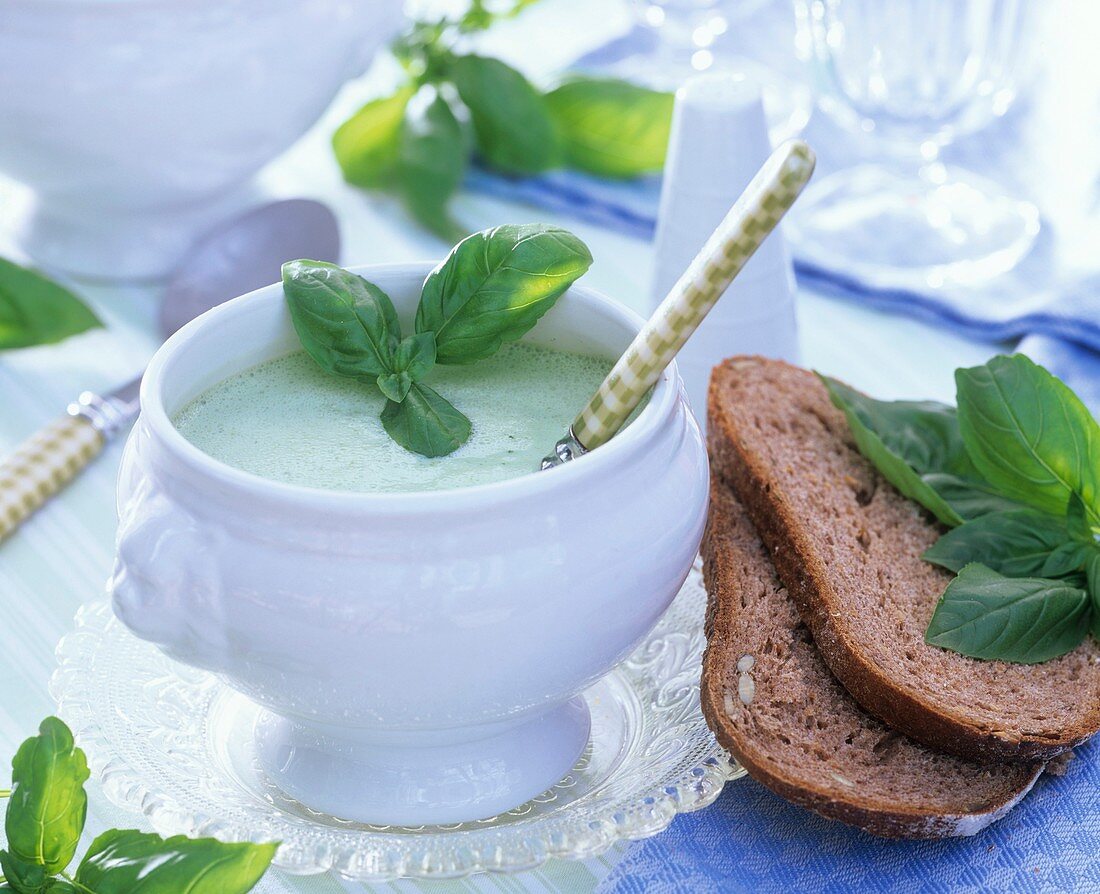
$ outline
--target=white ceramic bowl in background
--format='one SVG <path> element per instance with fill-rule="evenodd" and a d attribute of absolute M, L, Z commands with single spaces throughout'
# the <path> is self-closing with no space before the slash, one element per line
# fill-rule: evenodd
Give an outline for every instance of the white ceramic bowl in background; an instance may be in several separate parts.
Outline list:
<path fill-rule="evenodd" d="M 28 185 L 35 195 L 30 217 L 15 224 L 23 247 L 38 263 L 75 274 L 110 279 L 156 279 L 171 271 L 199 232 L 240 207 L 251 176 L 303 134 L 317 119 L 346 79 L 364 71 L 373 53 L 400 26 L 401 0 L 3 0 L 0 4 L 0 172 Z"/>
<path fill-rule="evenodd" d="M 169 418 L 196 394 L 237 371 L 298 348 L 280 286 L 271 286 L 206 313 L 167 341 L 150 364 L 142 388 L 142 413 L 127 446 L 120 475 L 118 556 L 112 587 L 116 615 L 138 635 L 159 644 L 172 658 L 220 673 L 229 684 L 267 709 L 256 733 L 266 769 L 288 793 L 318 810 L 349 819 L 392 824 L 450 823 L 493 816 L 546 790 L 571 768 L 586 743 L 590 720 L 580 692 L 611 669 L 648 633 L 678 591 L 695 557 L 705 521 L 708 474 L 706 451 L 674 368 L 665 373 L 637 420 L 605 446 L 561 468 L 492 484 L 447 491 L 359 495 L 278 484 L 228 467 L 203 454 L 176 431 Z M 640 318 L 590 289 L 574 286 L 528 336 L 536 343 L 615 357 L 641 326 Z M 406 327 L 411 322 L 427 265 L 364 267 L 359 272 L 391 294 Z"/>

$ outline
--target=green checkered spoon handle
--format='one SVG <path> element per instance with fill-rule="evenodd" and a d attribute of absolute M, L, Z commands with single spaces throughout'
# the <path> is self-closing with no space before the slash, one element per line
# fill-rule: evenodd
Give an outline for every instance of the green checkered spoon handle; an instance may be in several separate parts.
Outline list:
<path fill-rule="evenodd" d="M 542 462 L 543 469 L 558 465 L 601 445 L 613 437 L 766 237 L 773 231 L 811 177 L 815 162 L 814 152 L 803 141 L 791 140 L 775 150 L 758 172 L 704 246 L 610 372 L 604 382 L 570 427 L 569 433 Z"/>

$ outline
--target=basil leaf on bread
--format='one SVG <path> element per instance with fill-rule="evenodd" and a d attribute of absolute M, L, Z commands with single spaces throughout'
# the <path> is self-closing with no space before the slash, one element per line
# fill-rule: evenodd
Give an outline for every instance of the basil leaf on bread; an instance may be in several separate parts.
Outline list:
<path fill-rule="evenodd" d="M 1090 630 L 1100 634 L 1100 449 L 1100 427 L 1080 399 L 1061 381 L 1022 355 L 998 356 L 982 366 L 956 371 L 959 408 L 928 402 L 875 400 L 835 380 L 821 377 L 835 406 L 844 412 L 859 451 L 904 495 L 918 503 L 949 529 L 922 557 L 959 575 L 945 589 L 927 632 L 926 642 L 975 657 L 1028 663 L 1047 660 L 1074 648 Z"/>

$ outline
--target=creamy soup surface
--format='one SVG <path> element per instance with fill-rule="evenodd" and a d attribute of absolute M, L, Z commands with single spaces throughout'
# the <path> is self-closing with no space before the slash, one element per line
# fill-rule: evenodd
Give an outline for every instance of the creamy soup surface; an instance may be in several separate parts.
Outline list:
<path fill-rule="evenodd" d="M 554 350 L 523 343 L 505 344 L 494 357 L 467 366 L 435 366 L 423 380 L 472 420 L 472 433 L 467 443 L 446 457 L 426 458 L 405 450 L 389 437 L 378 418 L 386 401 L 375 385 L 325 374 L 303 350 L 262 363 L 216 384 L 183 407 L 172 421 L 193 445 L 223 463 L 274 481 L 316 488 L 358 492 L 403 492 L 437 490 L 489 483 L 534 472 L 612 367 L 612 360 Z"/>

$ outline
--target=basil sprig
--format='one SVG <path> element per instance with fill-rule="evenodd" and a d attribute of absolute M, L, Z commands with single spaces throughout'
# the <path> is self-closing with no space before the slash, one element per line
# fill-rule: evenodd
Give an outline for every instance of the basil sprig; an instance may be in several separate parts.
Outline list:
<path fill-rule="evenodd" d="M 417 22 L 392 45 L 394 55 L 405 71 L 403 81 L 390 95 L 370 101 L 338 128 L 333 137 L 333 150 L 347 182 L 364 188 L 389 190 L 400 197 L 411 216 L 421 225 L 451 242 L 461 230 L 449 213 L 449 201 L 460 185 L 471 155 L 476 150 L 483 164 L 509 175 L 533 175 L 564 165 L 604 177 L 629 178 L 662 170 L 671 126 L 672 95 L 613 78 L 573 75 L 545 94 L 508 63 L 470 51 L 470 35 L 492 28 L 499 20 L 516 16 L 534 0 L 518 0 L 489 7 L 484 0 L 472 0 L 464 14 Z"/>
<path fill-rule="evenodd" d="M 1044 661 L 1073 650 L 1089 632 L 1100 635 L 1100 425 L 1066 385 L 1022 355 L 996 357 L 983 366 L 957 370 L 958 408 L 931 402 L 878 402 L 836 381 L 823 378 L 833 403 L 845 413 L 858 448 L 900 492 L 922 505 L 949 529 L 924 555 L 925 559 L 957 574 L 941 596 L 925 637 L 927 642 L 977 658 L 1024 662 Z"/>
<path fill-rule="evenodd" d="M 426 277 L 416 317 L 417 332 L 435 332 L 439 363 L 470 363 L 493 355 L 504 341 L 516 340 L 531 329 L 567 288 L 590 267 L 593 258 L 584 243 L 566 230 L 538 225 L 517 226 L 507 225 L 473 234 L 454 247 L 445 261 Z"/>
<path fill-rule="evenodd" d="M 21 348 L 54 343 L 103 325 L 94 313 L 69 290 L 38 272 L 0 258 L 0 350 Z"/>
<path fill-rule="evenodd" d="M 1088 631 L 1090 613 L 1089 594 L 1063 581 L 1001 575 L 981 564 L 970 564 L 964 567 L 943 593 L 926 633 L 926 642 L 954 650 L 973 657 L 1024 663 L 1039 663 L 1062 655 L 1078 646 Z"/>
<path fill-rule="evenodd" d="M 445 456 L 462 446 L 472 433 L 470 419 L 422 381 L 435 364 L 467 364 L 492 356 L 504 342 L 516 340 L 526 334 L 593 262 L 586 245 L 566 230 L 544 225 L 506 225 L 475 233 L 459 243 L 425 280 L 415 320 L 415 333 L 402 339 L 400 323 L 390 297 L 375 285 L 335 265 L 305 260 L 290 261 L 283 268 L 283 286 L 292 321 L 303 347 L 325 372 L 374 383 L 387 399 L 380 420 L 386 432 L 405 449 L 429 457 Z"/>
<path fill-rule="evenodd" d="M 277 844 L 225 843 L 212 839 L 162 838 L 158 835 L 130 830 L 110 830 L 97 838 L 72 875 L 66 870 L 73 861 L 86 818 L 87 800 L 84 785 L 89 775 L 85 756 L 62 721 L 52 716 L 41 723 L 39 734 L 23 743 L 12 762 L 12 783 L 5 815 L 6 849 L 0 851 L 0 890 L 22 894 L 126 894 L 138 890 L 150 894 L 243 894 L 255 886 L 274 857 Z"/>

